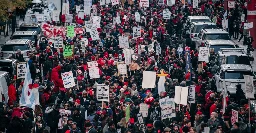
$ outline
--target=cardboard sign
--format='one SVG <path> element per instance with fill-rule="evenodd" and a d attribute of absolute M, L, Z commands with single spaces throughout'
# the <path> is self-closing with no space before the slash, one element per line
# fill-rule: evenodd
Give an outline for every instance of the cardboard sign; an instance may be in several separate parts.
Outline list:
<path fill-rule="evenodd" d="M 170 19 L 171 15 L 170 11 L 168 10 L 170 9 L 164 9 L 163 12 L 163 18 L 166 19 Z"/>
<path fill-rule="evenodd" d="M 206 47 L 200 47 L 199 50 L 199 54 L 198 61 L 203 61 L 207 63 L 209 62 L 209 49 Z"/>
<path fill-rule="evenodd" d="M 74 79 L 72 71 L 68 71 L 70 72 L 61 73 L 62 81 L 63 79 L 63 84 L 65 88 L 70 88 L 75 86 L 76 85 Z"/>

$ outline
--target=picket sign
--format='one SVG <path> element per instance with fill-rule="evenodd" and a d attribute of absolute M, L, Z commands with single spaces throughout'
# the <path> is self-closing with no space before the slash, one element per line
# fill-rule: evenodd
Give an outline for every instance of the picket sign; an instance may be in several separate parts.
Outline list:
<path fill-rule="evenodd" d="M 163 12 L 163 19 L 170 19 L 171 15 L 171 11 L 170 13 L 169 9 L 164 9 Z"/>
<path fill-rule="evenodd" d="M 102 101 L 109 102 L 109 86 L 104 84 L 97 84 L 96 91 L 97 102 L 98 101 Z"/>
<path fill-rule="evenodd" d="M 99 72 L 99 68 L 97 67 L 92 67 L 94 68 L 89 68 L 89 73 L 90 79 L 95 79 L 100 78 Z"/>
<path fill-rule="evenodd" d="M 118 71 L 118 75 L 121 75 L 119 74 L 123 75 L 127 75 L 127 65 L 122 62 L 118 62 L 117 65 Z"/>
<path fill-rule="evenodd" d="M 72 71 L 68 71 L 70 72 L 61 73 L 61 75 L 63 82 L 65 88 L 70 88 L 75 86 L 76 85 L 74 79 Z"/>
<path fill-rule="evenodd" d="M 195 87 L 196 86 L 192 85 L 187 89 L 189 89 L 188 98 L 188 102 L 191 103 L 195 103 Z"/>
<path fill-rule="evenodd" d="M 198 2 L 199 4 L 198 0 L 193 0 L 193 8 L 198 8 Z"/>
<path fill-rule="evenodd" d="M 161 109 L 161 119 L 163 120 L 169 118 L 171 118 L 175 116 L 175 110 L 174 112 L 175 108 L 175 103 L 173 98 L 166 97 L 161 99 L 160 98 L 159 102 Z"/>
<path fill-rule="evenodd" d="M 209 61 L 209 49 L 206 47 L 200 47 L 199 50 L 198 61 L 202 61 L 208 63 Z"/>
<path fill-rule="evenodd" d="M 141 27 L 139 26 L 137 27 L 133 27 L 133 38 L 141 37 Z"/>
<path fill-rule="evenodd" d="M 140 7 L 149 7 L 150 3 L 149 4 L 149 0 L 140 0 Z"/>
<path fill-rule="evenodd" d="M 26 70 L 26 66 L 27 68 L 26 63 L 27 62 L 19 62 L 17 65 L 17 79 L 25 78 Z"/>
<path fill-rule="evenodd" d="M 98 62 L 96 61 L 90 61 L 92 62 L 87 62 L 88 69 L 89 68 L 97 68 L 98 66 Z"/>
<path fill-rule="evenodd" d="M 129 43 L 128 36 L 119 36 L 119 48 L 129 48 Z"/>
<path fill-rule="evenodd" d="M 228 1 L 228 8 L 235 8 L 235 1 Z"/>

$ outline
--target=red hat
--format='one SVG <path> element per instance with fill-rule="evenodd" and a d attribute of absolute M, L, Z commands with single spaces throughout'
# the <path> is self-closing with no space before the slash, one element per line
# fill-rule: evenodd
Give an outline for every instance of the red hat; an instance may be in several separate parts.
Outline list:
<path fill-rule="evenodd" d="M 128 86 L 128 82 L 124 82 L 124 85 Z"/>
<path fill-rule="evenodd" d="M 203 79 L 202 76 L 199 76 L 198 79 L 202 80 Z"/>
<path fill-rule="evenodd" d="M 109 80 L 111 77 L 110 76 L 106 76 L 106 80 Z"/>
<path fill-rule="evenodd" d="M 153 127 L 153 125 L 154 124 L 151 123 L 147 124 L 147 127 Z"/>
<path fill-rule="evenodd" d="M 15 81 L 17 78 L 17 76 L 15 74 L 13 78 Z"/>
<path fill-rule="evenodd" d="M 78 98 L 77 100 L 76 98 L 75 103 L 80 104 L 80 100 Z"/>
<path fill-rule="evenodd" d="M 148 91 L 147 89 L 145 93 L 147 94 L 152 91 L 149 90 Z"/>

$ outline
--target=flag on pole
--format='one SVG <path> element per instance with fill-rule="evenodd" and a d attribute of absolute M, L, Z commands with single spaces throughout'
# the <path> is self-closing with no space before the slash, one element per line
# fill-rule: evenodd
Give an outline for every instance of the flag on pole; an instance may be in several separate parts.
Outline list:
<path fill-rule="evenodd" d="M 20 100 L 20 106 L 24 106 L 34 109 L 35 107 L 35 105 L 40 105 L 39 100 L 39 94 L 38 90 L 39 86 L 37 83 L 32 83 L 31 72 L 30 74 L 29 64 L 27 63 L 25 78 L 22 90 L 22 92 Z"/>

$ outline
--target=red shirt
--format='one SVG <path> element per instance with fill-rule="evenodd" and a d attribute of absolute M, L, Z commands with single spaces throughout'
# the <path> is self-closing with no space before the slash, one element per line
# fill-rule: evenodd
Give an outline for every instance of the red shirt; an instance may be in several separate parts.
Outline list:
<path fill-rule="evenodd" d="M 210 115 L 213 111 L 214 113 L 217 107 L 216 104 L 212 104 L 210 108 Z"/>

